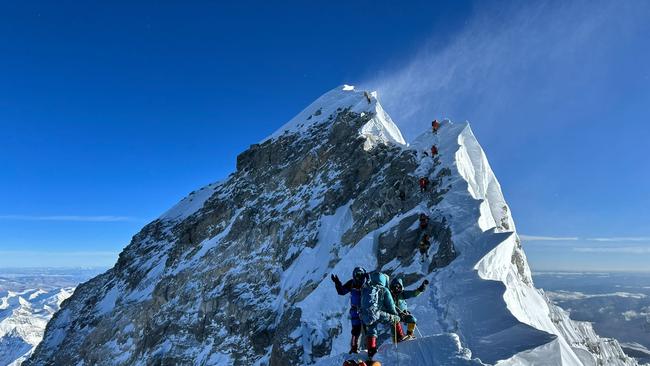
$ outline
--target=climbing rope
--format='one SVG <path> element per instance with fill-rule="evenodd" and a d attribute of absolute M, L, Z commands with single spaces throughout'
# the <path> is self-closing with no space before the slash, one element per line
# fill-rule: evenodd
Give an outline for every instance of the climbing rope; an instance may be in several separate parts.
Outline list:
<path fill-rule="evenodd" d="M 422 337 L 423 339 L 423 336 L 419 329 L 419 326 L 418 328 L 416 323 L 415 328 L 417 331 L 421 339 Z"/>
<path fill-rule="evenodd" d="M 396 354 L 397 366 L 399 366 L 400 365 L 399 360 L 399 354 L 397 346 L 398 341 L 397 340 L 397 327 L 400 326 L 402 326 L 397 322 L 395 323 L 394 324 L 394 328 L 393 330 L 394 336 L 395 354 Z"/>

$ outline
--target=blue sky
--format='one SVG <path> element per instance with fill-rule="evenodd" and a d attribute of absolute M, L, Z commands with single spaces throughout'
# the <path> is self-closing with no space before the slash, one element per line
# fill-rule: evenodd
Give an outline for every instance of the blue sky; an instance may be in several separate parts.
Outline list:
<path fill-rule="evenodd" d="M 616 2 L 536 2 L 498 1 L 412 2 L 407 5 L 381 1 L 270 4 L 244 1 L 231 6 L 210 2 L 177 3 L 143 2 L 132 3 L 36 2 L 4 4 L 0 17 L 0 149 L 0 266 L 110 266 L 133 234 L 192 190 L 223 178 L 234 169 L 237 154 L 274 131 L 323 92 L 345 82 L 379 90 L 383 105 L 409 138 L 435 116 L 470 121 L 503 187 L 513 212 L 533 269 L 645 270 L 650 259 L 650 168 L 647 143 L 650 139 L 650 54 L 650 6 L 641 0 Z"/>

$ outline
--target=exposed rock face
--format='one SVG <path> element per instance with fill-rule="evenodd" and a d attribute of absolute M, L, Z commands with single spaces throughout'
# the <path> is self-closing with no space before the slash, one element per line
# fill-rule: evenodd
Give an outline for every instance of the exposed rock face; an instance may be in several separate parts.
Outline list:
<path fill-rule="evenodd" d="M 237 170 L 225 180 L 194 192 L 154 222 L 144 227 L 122 253 L 113 269 L 80 286 L 48 325 L 46 336 L 27 365 L 159 365 L 186 364 L 209 365 L 310 365 L 348 349 L 349 328 L 347 299 L 337 298 L 328 278 L 332 271 L 346 277 L 354 266 L 360 265 L 403 277 L 407 286 L 428 277 L 433 283 L 430 294 L 439 298 L 422 297 L 419 308 L 423 332 L 456 333 L 440 340 L 459 339 L 453 351 L 466 358 L 472 354 L 461 344 L 480 345 L 481 337 L 470 335 L 469 322 L 453 311 L 456 301 L 442 284 L 457 273 L 475 273 L 471 281 L 482 282 L 473 269 L 489 251 L 501 248 L 499 242 L 482 239 L 486 230 L 505 232 L 515 228 L 500 194 L 496 180 L 485 189 L 471 186 L 458 163 L 464 144 L 459 137 L 468 127 L 445 122 L 438 137 L 430 133 L 407 148 L 398 130 L 379 105 L 374 95 L 346 89 L 327 93 L 270 138 L 252 146 L 237 157 Z M 514 267 L 514 284 L 532 288 L 528 266 L 520 246 L 506 246 L 509 250 L 506 267 L 481 271 L 497 277 Z M 416 247 L 423 232 L 431 235 L 432 257 L 423 261 Z M 493 361 L 513 356 L 525 347 L 512 338 L 512 351 L 497 355 L 477 352 L 482 359 Z M 490 291 L 488 295 L 513 324 L 520 322 L 509 313 L 500 293 Z M 544 335 L 526 344 L 530 348 L 549 343 L 548 329 L 531 328 L 530 333 Z M 440 157 L 423 156 L 432 142 L 440 144 Z M 425 175 L 431 182 L 427 192 L 421 193 L 416 180 Z M 424 230 L 418 227 L 418 214 L 427 213 L 430 222 Z M 492 177 L 488 167 L 472 171 Z M 490 199 L 478 197 L 488 191 Z M 451 311 L 436 308 L 445 304 Z"/>

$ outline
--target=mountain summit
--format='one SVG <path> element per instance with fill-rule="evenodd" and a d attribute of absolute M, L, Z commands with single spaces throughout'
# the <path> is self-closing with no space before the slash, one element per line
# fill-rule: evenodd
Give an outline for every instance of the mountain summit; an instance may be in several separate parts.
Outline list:
<path fill-rule="evenodd" d="M 423 122 L 424 133 L 408 145 L 373 93 L 343 86 L 326 93 L 271 136 L 237 156 L 237 170 L 222 182 L 211 184 L 191 194 L 135 235 L 112 269 L 78 287 L 48 325 L 44 339 L 26 365 L 341 365 L 350 346 L 349 298 L 337 295 L 329 274 L 348 279 L 356 265 L 401 278 L 408 289 L 426 278 L 430 283 L 422 295 L 408 302 L 418 320 L 418 339 L 393 346 L 387 329 L 377 356 L 385 365 L 533 365 L 635 365 L 614 340 L 598 338 L 588 323 L 574 322 L 534 286 L 509 208 L 484 153 L 467 123 L 443 121 L 436 134 Z M 418 244 L 425 233 L 431 238 L 430 257 L 420 254 Z M 426 191 L 417 186 L 420 177 L 428 177 Z M 426 227 L 419 226 L 420 213 L 429 217 Z"/>
<path fill-rule="evenodd" d="M 287 133 L 303 133 L 308 131 L 312 126 L 334 121 L 331 117 L 342 109 L 347 109 L 352 113 L 363 115 L 370 114 L 373 116 L 361 126 L 361 133 L 367 140 L 366 148 L 370 148 L 377 143 L 386 143 L 390 142 L 401 145 L 406 145 L 399 129 L 382 107 L 378 101 L 376 92 L 360 91 L 349 85 L 345 85 L 328 92 L 319 98 L 265 140 L 273 139 Z"/>

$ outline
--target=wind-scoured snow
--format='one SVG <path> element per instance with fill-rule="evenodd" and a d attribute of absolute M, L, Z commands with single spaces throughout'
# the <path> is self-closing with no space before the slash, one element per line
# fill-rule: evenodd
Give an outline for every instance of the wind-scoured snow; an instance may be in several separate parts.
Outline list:
<path fill-rule="evenodd" d="M 214 183 L 209 185 L 191 193 L 186 197 L 166 212 L 159 218 L 162 220 L 175 220 L 179 221 L 183 220 L 202 208 L 206 200 L 210 198 L 214 193 L 218 183 Z"/>

